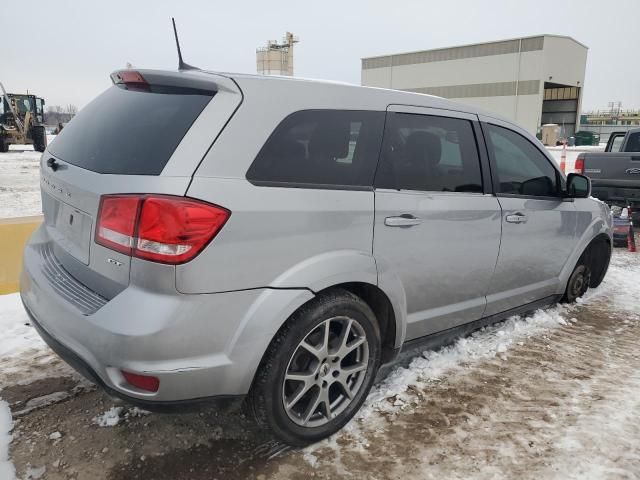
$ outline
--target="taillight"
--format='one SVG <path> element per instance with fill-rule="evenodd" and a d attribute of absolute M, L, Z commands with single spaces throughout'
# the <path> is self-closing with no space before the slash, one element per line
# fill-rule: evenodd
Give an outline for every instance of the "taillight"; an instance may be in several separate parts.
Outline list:
<path fill-rule="evenodd" d="M 140 196 L 102 196 L 98 213 L 98 223 L 96 229 L 96 240 L 99 244 L 130 256 L 134 245 L 135 226 L 140 204 Z"/>
<path fill-rule="evenodd" d="M 96 243 L 125 254 L 161 263 L 176 264 L 184 263 L 194 258 L 217 235 L 228 219 L 232 212 L 221 207 L 192 199 L 163 195 L 106 195 L 101 198 L 95 237 Z"/>
<path fill-rule="evenodd" d="M 575 162 L 574 169 L 576 173 L 583 174 L 584 172 L 584 158 L 581 153 L 579 154 Z"/>

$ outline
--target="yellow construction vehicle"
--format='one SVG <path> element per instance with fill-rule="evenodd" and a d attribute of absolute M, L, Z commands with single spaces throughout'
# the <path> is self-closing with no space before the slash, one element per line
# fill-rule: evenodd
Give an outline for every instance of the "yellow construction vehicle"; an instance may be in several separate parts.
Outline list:
<path fill-rule="evenodd" d="M 30 94 L 12 94 L 6 92 L 4 86 L 0 82 L 0 152 L 7 152 L 11 144 L 33 145 L 36 151 L 43 152 L 47 145 L 47 140 L 44 122 L 44 99 Z"/>

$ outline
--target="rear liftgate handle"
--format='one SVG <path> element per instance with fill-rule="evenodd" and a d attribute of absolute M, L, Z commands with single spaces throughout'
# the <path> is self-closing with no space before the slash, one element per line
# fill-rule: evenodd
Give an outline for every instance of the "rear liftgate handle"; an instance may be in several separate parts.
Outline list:
<path fill-rule="evenodd" d="M 526 223 L 527 219 L 526 215 L 523 214 L 519 212 L 516 212 L 516 213 L 508 215 L 505 218 L 506 222 L 511 223 L 519 224 L 524 223 Z"/>
<path fill-rule="evenodd" d="M 422 219 L 409 214 L 402 214 L 404 215 L 386 217 L 384 221 L 384 225 L 391 227 L 408 227 L 418 225 L 422 223 Z"/>

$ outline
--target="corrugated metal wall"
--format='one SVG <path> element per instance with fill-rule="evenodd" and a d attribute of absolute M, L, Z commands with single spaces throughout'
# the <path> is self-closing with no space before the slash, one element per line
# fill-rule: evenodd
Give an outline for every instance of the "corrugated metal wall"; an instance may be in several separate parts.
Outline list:
<path fill-rule="evenodd" d="M 405 90 L 420 93 L 434 95 L 446 98 L 463 98 L 482 97 L 511 96 L 516 95 L 516 91 L 521 95 L 537 94 L 540 90 L 540 80 L 527 80 L 518 82 L 514 81 L 510 82 L 502 82 L 478 84 L 471 84 L 444 86 L 415 88 Z"/>
<path fill-rule="evenodd" d="M 453 60 L 514 53 L 518 53 L 519 49 L 520 39 L 512 40 L 465 46 L 385 56 L 362 59 L 362 68 L 367 69 L 406 65 Z M 542 50 L 544 46 L 544 36 L 522 39 L 521 52 Z"/>

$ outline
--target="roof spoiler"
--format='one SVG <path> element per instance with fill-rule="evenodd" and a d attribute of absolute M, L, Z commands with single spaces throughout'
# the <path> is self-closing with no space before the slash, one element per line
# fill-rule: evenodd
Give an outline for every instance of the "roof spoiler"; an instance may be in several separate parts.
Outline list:
<path fill-rule="evenodd" d="M 193 74 L 182 71 L 171 71 L 140 69 L 126 69 L 114 71 L 110 76 L 113 83 L 117 85 L 126 85 L 135 89 L 143 90 L 147 89 L 151 86 L 161 86 L 200 90 L 206 92 L 215 93 L 219 91 L 219 86 L 215 79 L 214 75 L 201 74 L 200 71 L 194 71 Z"/>

